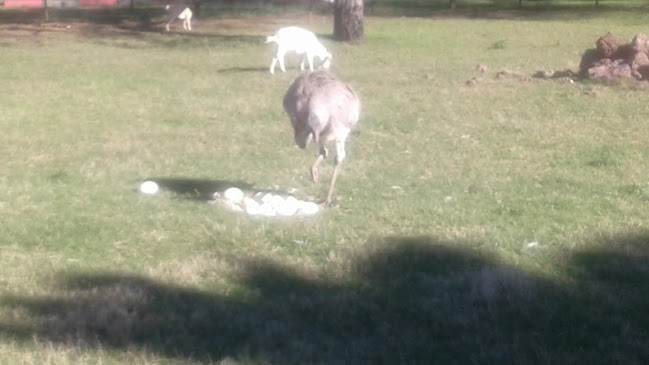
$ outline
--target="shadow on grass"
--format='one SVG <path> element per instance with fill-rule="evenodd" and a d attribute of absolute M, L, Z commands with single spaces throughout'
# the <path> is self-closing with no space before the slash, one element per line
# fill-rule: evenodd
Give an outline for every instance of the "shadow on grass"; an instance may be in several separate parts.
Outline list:
<path fill-rule="evenodd" d="M 498 0 L 481 2 L 467 1 L 469 2 L 457 1 L 455 10 L 449 9 L 449 0 L 371 0 L 365 2 L 365 11 L 367 15 L 381 16 L 430 17 L 492 19 L 501 19 L 514 20 L 518 19 L 533 20 L 561 20 L 574 21 L 575 17 L 586 18 L 600 17 L 612 14 L 646 12 L 648 7 L 646 3 L 639 2 L 622 4 L 618 2 L 602 1 L 597 6 L 594 0 L 557 1 L 527 0 L 520 3 L 516 1 L 504 1 Z"/>
<path fill-rule="evenodd" d="M 99 26 L 95 27 L 91 26 L 84 29 L 80 34 L 89 39 L 97 39 L 107 44 L 122 47 L 132 48 L 133 46 L 117 41 L 113 39 L 116 35 L 129 37 L 143 41 L 149 44 L 149 46 L 173 48 L 184 48 L 186 49 L 206 47 L 206 40 L 215 47 L 221 47 L 227 44 L 248 44 L 264 46 L 265 37 L 261 35 L 233 34 L 223 34 L 206 31 L 203 32 L 196 30 L 190 32 L 176 29 L 166 32 L 164 29 L 165 22 L 153 21 L 146 23 L 122 23 L 106 27 Z M 148 37 L 147 34 L 155 34 L 159 37 Z"/>
<path fill-rule="evenodd" d="M 221 180 L 182 178 L 156 177 L 150 177 L 143 180 L 144 181 L 148 180 L 156 182 L 161 189 L 173 192 L 192 199 L 201 200 L 208 200 L 213 199 L 214 192 L 222 192 L 229 188 L 234 187 L 244 190 L 250 190 L 254 188 L 254 185 L 243 181 Z"/>
<path fill-rule="evenodd" d="M 219 180 L 205 179 L 185 178 L 163 177 L 149 177 L 141 181 L 155 181 L 161 189 L 175 193 L 184 198 L 201 201 L 208 201 L 214 199 L 214 193 L 218 192 L 222 193 L 229 188 L 238 188 L 247 193 L 269 193 L 283 195 L 292 195 L 285 190 L 274 188 L 262 188 L 258 187 L 254 184 L 239 180 Z"/>
<path fill-rule="evenodd" d="M 263 72 L 268 72 L 268 67 L 231 67 L 229 68 L 220 69 L 216 72 L 220 73 L 224 73 L 228 74 L 233 73 L 246 73 L 250 72 L 254 73 Z"/>
<path fill-rule="evenodd" d="M 563 364 L 608 363 L 640 364 L 649 362 L 649 319 L 646 283 L 649 279 L 648 236 L 641 236 L 622 245 L 610 240 L 600 249 L 578 253 L 565 263 L 567 269 L 574 270 L 564 282 L 556 282 L 506 266 L 489 254 L 460 248 L 454 242 L 441 242 L 429 237 L 398 238 L 392 237 L 366 243 L 363 248 L 352 252 L 330 272 L 303 274 L 294 269 L 269 261 L 233 260 L 229 274 L 232 284 L 227 293 L 196 289 L 158 281 L 152 278 L 121 273 L 89 273 L 61 274 L 51 295 L 33 296 L 6 295 L 0 298 L 0 305 L 15 310 L 16 315 L 0 319 L 0 334 L 17 341 L 31 342 L 34 338 L 77 346 L 132 350 L 137 347 L 171 358 L 180 358 L 200 362 L 217 362 L 225 358 L 262 363 L 302 364 L 307 363 L 330 364 L 532 363 Z"/>

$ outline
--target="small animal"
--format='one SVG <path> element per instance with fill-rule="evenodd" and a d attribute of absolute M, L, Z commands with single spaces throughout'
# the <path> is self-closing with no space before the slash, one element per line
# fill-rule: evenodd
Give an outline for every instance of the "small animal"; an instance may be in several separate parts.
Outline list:
<path fill-rule="evenodd" d="M 321 70 L 307 73 L 297 78 L 289 88 L 283 100 L 283 106 L 290 119 L 294 132 L 294 141 L 303 150 L 313 140 L 319 147 L 319 153 L 310 170 L 311 176 L 314 183 L 318 183 L 318 166 L 328 153 L 326 145 L 333 142 L 336 149 L 335 165 L 326 200 L 327 205 L 331 204 L 336 180 L 340 172 L 342 161 L 346 158 L 345 142 L 349 134 L 357 124 L 359 119 L 361 106 L 358 96 L 348 85 L 340 81 L 327 71 Z"/>
<path fill-rule="evenodd" d="M 299 27 L 291 26 L 279 29 L 275 35 L 267 36 L 266 43 L 276 42 L 278 46 L 277 52 L 270 66 L 270 73 L 274 74 L 276 63 L 279 62 L 280 68 L 285 73 L 285 56 L 287 52 L 293 52 L 304 55 L 300 67 L 304 71 L 305 63 L 305 59 L 308 63 L 310 71 L 314 71 L 314 58 L 318 57 L 322 63 L 320 67 L 327 69 L 330 67 L 332 56 L 327 50 L 319 41 L 314 33 Z"/>
<path fill-rule="evenodd" d="M 183 20 L 183 29 L 190 31 L 192 30 L 191 21 L 193 14 L 192 10 L 186 5 L 182 4 L 173 4 L 169 5 L 166 5 L 165 9 L 167 12 L 167 16 L 166 31 L 170 31 L 170 24 L 177 19 Z"/>

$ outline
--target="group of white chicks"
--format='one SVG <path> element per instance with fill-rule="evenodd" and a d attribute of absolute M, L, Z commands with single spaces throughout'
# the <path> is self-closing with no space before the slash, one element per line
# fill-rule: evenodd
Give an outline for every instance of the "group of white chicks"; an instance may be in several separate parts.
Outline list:
<path fill-rule="evenodd" d="M 319 206 L 315 202 L 303 201 L 289 195 L 285 197 L 279 194 L 270 192 L 257 192 L 252 197 L 248 196 L 240 189 L 235 187 L 227 188 L 223 193 L 215 193 L 213 202 L 219 202 L 234 211 L 244 212 L 253 216 L 266 216 L 270 217 L 279 216 L 312 215 L 316 214 L 319 210 Z"/>

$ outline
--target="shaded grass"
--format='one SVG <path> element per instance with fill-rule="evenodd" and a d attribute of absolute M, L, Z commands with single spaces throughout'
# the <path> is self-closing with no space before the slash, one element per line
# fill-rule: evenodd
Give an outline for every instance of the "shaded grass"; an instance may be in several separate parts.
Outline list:
<path fill-rule="evenodd" d="M 634 284 L 646 281 L 645 237 L 622 238 L 642 243 L 626 249 L 627 254 L 608 248 L 576 254 L 563 263 L 580 274 L 562 283 L 538 277 L 513 269 L 484 253 L 477 255 L 456 247 L 460 242 L 441 242 L 429 237 L 381 239 L 349 254 L 345 266 L 350 275 L 339 277 L 341 266 L 333 272 L 305 273 L 265 260 L 225 260 L 235 285 L 226 290 L 215 287 L 209 291 L 171 284 L 145 277 L 112 273 L 70 273 L 56 278 L 48 296 L 26 297 L 4 296 L 2 305 L 31 315 L 31 322 L 3 322 L 1 329 L 18 337 L 37 334 L 39 338 L 83 348 L 143 349 L 173 359 L 190 358 L 194 360 L 235 359 L 242 362 L 319 363 L 359 362 L 394 363 L 431 361 L 457 363 L 492 361 L 527 363 L 578 362 L 582 361 L 644 363 L 649 355 L 645 349 L 647 320 L 628 322 L 628 311 L 640 311 L 648 304 L 646 296 L 633 291 Z M 208 272 L 223 266 L 224 260 L 216 260 L 212 265 L 202 267 Z M 611 269 L 626 267 L 619 275 L 611 275 Z M 608 246 L 617 240 L 603 242 Z"/>

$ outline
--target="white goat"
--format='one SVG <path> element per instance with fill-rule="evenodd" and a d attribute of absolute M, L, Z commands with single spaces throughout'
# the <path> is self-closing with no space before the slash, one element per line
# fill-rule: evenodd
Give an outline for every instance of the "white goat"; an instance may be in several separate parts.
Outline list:
<path fill-rule="evenodd" d="M 192 30 L 191 25 L 191 21 L 193 14 L 191 9 L 187 5 L 181 4 L 174 4 L 170 5 L 166 5 L 165 9 L 167 12 L 168 17 L 167 18 L 166 31 L 170 31 L 170 24 L 177 19 L 183 20 L 183 29 L 190 31 Z"/>
<path fill-rule="evenodd" d="M 278 46 L 277 53 L 270 66 L 270 73 L 274 74 L 275 65 L 279 61 L 280 67 L 283 72 L 286 72 L 284 61 L 285 54 L 290 51 L 296 52 L 298 54 L 304 54 L 300 67 L 303 71 L 305 60 L 308 62 L 310 71 L 314 71 L 313 63 L 314 57 L 318 57 L 322 62 L 321 68 L 327 69 L 330 67 L 332 56 L 322 44 L 318 40 L 315 34 L 305 29 L 293 26 L 281 28 L 275 35 L 267 36 L 266 43 L 276 42 Z"/>

